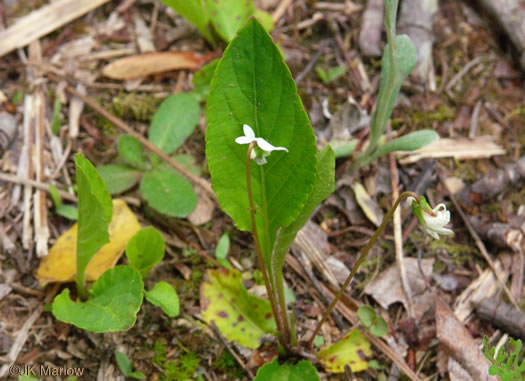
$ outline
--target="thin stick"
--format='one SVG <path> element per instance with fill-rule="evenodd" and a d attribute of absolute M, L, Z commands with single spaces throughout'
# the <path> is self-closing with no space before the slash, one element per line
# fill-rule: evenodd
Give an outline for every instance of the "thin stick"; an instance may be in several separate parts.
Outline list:
<path fill-rule="evenodd" d="M 32 187 L 45 191 L 49 193 L 50 191 L 50 186 L 47 184 L 28 179 L 27 179 L 1 172 L 0 173 L 0 180 Z M 66 200 L 71 201 L 77 203 L 77 198 L 73 195 L 69 193 L 59 190 L 59 193 L 62 198 Z"/>
<path fill-rule="evenodd" d="M 307 344 L 307 348 L 311 349 L 313 346 L 313 342 L 322 325 L 326 320 L 341 297 L 361 264 L 362 264 L 371 248 L 375 243 L 386 226 L 388 222 L 392 217 L 394 212 L 404 198 L 411 196 L 417 199 L 418 197 L 415 193 L 407 191 L 401 194 L 387 214 L 378 228 L 367 244 L 362 250 L 361 254 L 352 269 L 352 270 L 341 287 L 330 305 L 319 322 L 310 339 Z"/>
<path fill-rule="evenodd" d="M 487 262 L 490 268 L 494 274 L 496 279 L 503 289 L 505 293 L 513 305 L 518 309 L 521 309 L 510 291 L 503 280 L 501 278 L 496 270 L 496 268 L 482 241 L 479 236 L 473 228 L 471 224 L 455 197 L 450 190 L 447 185 L 443 176 L 440 176 L 440 180 L 446 190 L 456 209 L 459 213 L 482 255 Z"/>
<path fill-rule="evenodd" d="M 287 347 L 287 345 L 289 338 L 287 335 L 289 331 L 284 331 L 283 323 L 281 315 L 278 314 L 278 306 L 271 285 L 266 267 L 266 263 L 262 252 L 257 230 L 255 216 L 256 211 L 251 186 L 251 173 L 250 169 L 251 153 L 256 143 L 255 142 L 251 142 L 247 152 L 246 165 L 247 191 L 250 209 L 250 214 L 252 229 L 251 233 L 255 243 L 257 256 L 260 269 L 262 273 L 266 289 L 272 308 L 273 314 L 275 318 L 278 330 L 283 336 L 278 339 L 282 340 L 284 336 L 283 346 Z"/>
<path fill-rule="evenodd" d="M 402 287 L 406 297 L 408 307 L 407 311 L 410 318 L 414 318 L 414 311 L 412 294 L 406 271 L 404 264 L 404 258 L 403 249 L 401 211 L 400 209 L 396 209 L 393 216 L 394 237 L 396 260 L 400 273 Z M 392 194 L 392 199 L 396 199 L 399 195 L 398 182 L 398 170 L 394 153 L 389 154 L 391 176 Z"/>
<path fill-rule="evenodd" d="M 138 139 L 142 144 L 142 145 L 161 158 L 186 177 L 193 183 L 201 187 L 215 200 L 215 195 L 209 182 L 192 174 L 184 167 L 154 145 L 142 135 L 136 132 L 123 121 L 106 110 L 90 98 L 82 94 L 68 85 L 65 89 L 70 93 L 81 100 L 95 111 L 107 119 L 118 128 L 128 134 Z"/>

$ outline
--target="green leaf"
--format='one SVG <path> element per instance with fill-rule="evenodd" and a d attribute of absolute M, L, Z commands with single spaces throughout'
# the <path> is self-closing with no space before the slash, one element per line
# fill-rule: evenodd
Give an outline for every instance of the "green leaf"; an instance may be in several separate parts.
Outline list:
<path fill-rule="evenodd" d="M 103 181 L 91 163 L 81 154 L 75 154 L 76 175 L 78 194 L 78 227 L 76 251 L 77 284 L 83 284 L 85 270 L 90 260 L 101 247 L 109 241 L 108 227 L 112 216 L 112 201 Z"/>
<path fill-rule="evenodd" d="M 123 353 L 115 350 L 114 353 L 117 363 L 120 369 L 124 376 L 128 377 L 128 374 L 132 372 L 132 364 L 130 359 Z"/>
<path fill-rule="evenodd" d="M 56 213 L 61 216 L 74 221 L 78 219 L 78 209 L 75 207 L 71 205 L 66 205 L 62 204 L 59 208 L 56 208 Z"/>
<path fill-rule="evenodd" d="M 311 363 L 306 360 L 302 360 L 295 364 L 294 365 L 287 363 L 280 365 L 276 356 L 276 358 L 272 361 L 267 363 L 258 370 L 254 381 L 265 381 L 269 380 L 274 381 L 319 381 L 320 378 L 315 367 Z"/>
<path fill-rule="evenodd" d="M 330 68 L 326 70 L 321 66 L 316 66 L 315 70 L 323 82 L 323 83 L 327 84 L 333 81 L 346 73 L 346 69 L 347 70 L 345 66 L 338 66 L 334 68 Z"/>
<path fill-rule="evenodd" d="M 358 141 L 357 139 L 353 139 L 349 141 L 339 140 L 334 139 L 329 142 L 329 144 L 332 148 L 334 151 L 335 158 L 348 157 L 352 154 L 354 150 L 357 145 Z"/>
<path fill-rule="evenodd" d="M 191 95 L 181 93 L 169 96 L 161 103 L 154 116 L 150 127 L 148 133 L 149 140 L 160 149 L 167 154 L 173 153 L 194 130 L 198 122 L 200 110 L 199 104 Z"/>
<path fill-rule="evenodd" d="M 51 130 L 53 134 L 53 135 L 57 135 L 59 133 L 61 125 L 61 102 L 60 97 L 56 97 L 54 103 L 53 108 L 53 112 L 51 126 Z"/>
<path fill-rule="evenodd" d="M 219 60 L 215 59 L 210 62 L 204 66 L 198 71 L 194 75 L 192 81 L 194 88 L 190 93 L 197 101 L 201 102 L 207 100 L 210 90 L 210 86 L 217 64 Z"/>
<path fill-rule="evenodd" d="M 208 12 L 204 7 L 203 0 L 160 0 L 166 5 L 173 9 L 182 16 L 189 20 L 202 34 L 210 44 L 215 45 L 215 41 L 209 27 L 210 18 Z"/>
<path fill-rule="evenodd" d="M 375 311 L 372 307 L 368 306 L 360 306 L 358 309 L 357 314 L 361 322 L 365 327 L 369 328 L 375 323 L 377 316 L 376 312 Z"/>
<path fill-rule="evenodd" d="M 271 258 L 272 273 L 276 278 L 276 284 L 278 288 L 282 288 L 282 270 L 284 265 L 285 257 L 298 232 L 309 220 L 316 207 L 334 191 L 335 187 L 335 164 L 334 153 L 330 146 L 327 146 L 317 154 L 316 176 L 314 182 L 313 189 L 296 219 L 289 225 L 279 231 L 278 237 Z M 283 290 L 278 291 L 283 293 Z"/>
<path fill-rule="evenodd" d="M 54 204 L 56 209 L 60 208 L 62 205 L 61 198 L 58 190 L 55 185 L 51 184 L 49 184 L 49 192 Z"/>
<path fill-rule="evenodd" d="M 370 327 L 370 333 L 373 335 L 377 337 L 381 337 L 385 335 L 388 331 L 388 327 L 387 323 L 381 316 L 377 316 L 375 323 Z"/>
<path fill-rule="evenodd" d="M 152 304 L 156 306 L 161 308 L 171 319 L 179 315 L 179 299 L 177 294 L 174 288 L 169 284 L 165 282 L 161 281 L 156 283 L 152 290 L 146 292 L 146 299 Z"/>
<path fill-rule="evenodd" d="M 215 29 L 219 35 L 224 41 L 229 42 L 234 38 L 238 30 L 246 21 L 249 16 L 253 15 L 255 8 L 252 0 L 205 0 L 208 12 L 211 17 L 211 21 Z"/>
<path fill-rule="evenodd" d="M 158 169 L 147 173 L 143 177 L 140 185 L 140 189 L 144 198 L 148 203 L 152 207 L 161 213 L 173 217 L 184 217 L 190 214 L 195 208 L 197 204 L 197 197 L 190 183 L 181 175 L 173 169 Z"/>
<path fill-rule="evenodd" d="M 147 166 L 146 158 L 144 154 L 144 150 L 141 142 L 135 137 L 128 135 L 121 135 L 118 140 L 118 149 L 120 154 L 125 161 L 132 166 L 139 169 L 146 170 Z"/>
<path fill-rule="evenodd" d="M 218 262 L 225 267 L 230 268 L 232 268 L 231 267 L 230 263 L 226 259 L 230 249 L 230 241 L 228 233 L 224 233 L 220 238 L 218 242 L 216 247 L 215 254 L 216 257 Z"/>
<path fill-rule="evenodd" d="M 138 231 L 127 244 L 126 249 L 126 256 L 128 259 L 129 265 L 140 273 L 143 278 L 148 274 L 152 267 L 161 261 L 164 255 L 165 245 L 164 239 L 161 233 L 153 227 L 147 227 Z"/>
<path fill-rule="evenodd" d="M 342 339 L 336 343 L 329 346 L 318 353 L 317 356 L 326 371 L 333 373 L 344 373 L 344 364 L 348 364 L 353 372 L 357 372 L 365 370 L 369 367 L 365 360 L 365 356 L 371 356 L 370 342 L 368 340 L 358 329 L 353 329 Z"/>
<path fill-rule="evenodd" d="M 111 164 L 97 167 L 97 172 L 103 180 L 110 194 L 119 194 L 135 186 L 142 176 L 142 172 L 136 170 L 130 167 L 122 165 Z"/>
<path fill-rule="evenodd" d="M 419 130 L 394 139 L 378 147 L 374 154 L 372 155 L 371 160 L 395 151 L 413 151 L 423 147 L 439 139 L 439 135 L 434 130 Z"/>
<path fill-rule="evenodd" d="M 130 328 L 135 324 L 136 316 L 143 299 L 143 283 L 140 274 L 135 270 L 126 266 L 118 266 L 107 271 L 93 284 L 90 297 L 86 302 L 73 302 L 70 298 L 69 289 L 64 289 L 62 293 L 55 298 L 52 308 L 53 315 L 59 320 L 93 332 L 111 332 L 124 331 Z"/>
<path fill-rule="evenodd" d="M 269 266 L 271 252 L 278 228 L 290 225 L 298 215 L 312 190 L 315 177 L 316 153 L 315 138 L 289 70 L 269 35 L 255 19 L 250 19 L 227 48 L 217 67 L 208 102 L 207 115 L 206 152 L 214 191 L 223 210 L 230 215 L 239 229 L 249 231 L 251 226 L 246 180 L 246 156 L 248 146 L 235 143 L 235 138 L 243 135 L 243 124 L 253 127 L 256 137 L 261 137 L 273 145 L 286 147 L 290 152 L 277 151 L 268 156 L 267 164 L 259 166 L 251 160 L 252 188 L 256 212 L 256 223 L 260 238 L 262 251 Z"/>
<path fill-rule="evenodd" d="M 235 270 L 223 269 L 219 270 L 209 270 L 206 278 L 201 285 L 200 294 L 201 313 L 205 321 L 209 324 L 215 323 L 219 330 L 227 339 L 235 341 L 248 348 L 253 349 L 259 347 L 262 336 L 274 332 L 276 328 L 270 304 L 267 300 L 249 294 L 243 286 L 241 273 Z"/>

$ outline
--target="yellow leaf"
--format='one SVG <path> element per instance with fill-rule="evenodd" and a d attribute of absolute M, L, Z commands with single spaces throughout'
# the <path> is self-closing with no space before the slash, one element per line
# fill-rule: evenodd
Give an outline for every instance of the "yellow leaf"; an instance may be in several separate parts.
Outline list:
<path fill-rule="evenodd" d="M 368 368 L 368 363 L 365 358 L 371 356 L 370 342 L 368 340 L 358 329 L 354 329 L 338 342 L 329 346 L 318 352 L 317 356 L 327 372 L 334 373 L 344 373 L 344 365 L 348 364 L 353 372 L 357 372 L 365 370 Z"/>
<path fill-rule="evenodd" d="M 103 246 L 95 255 L 88 264 L 86 271 L 86 281 L 95 281 L 107 270 L 115 266 L 115 265 L 123 253 L 128 242 L 140 228 L 140 225 L 137 218 L 124 201 L 116 198 L 113 202 L 113 215 L 109 228 L 110 242 Z M 37 271 L 36 276 L 39 280 L 42 286 L 52 282 L 69 282 L 75 280 L 76 270 L 76 253 L 77 231 L 78 225 L 76 222 L 72 227 L 59 237 L 47 256 L 43 259 Z"/>

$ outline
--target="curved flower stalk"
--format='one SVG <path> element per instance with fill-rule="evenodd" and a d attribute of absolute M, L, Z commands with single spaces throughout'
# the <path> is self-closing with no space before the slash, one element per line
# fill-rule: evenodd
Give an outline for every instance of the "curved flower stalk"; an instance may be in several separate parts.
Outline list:
<path fill-rule="evenodd" d="M 424 196 L 420 196 L 419 201 L 412 197 L 408 197 L 407 201 L 411 207 L 418 220 L 421 225 L 429 235 L 436 239 L 440 239 L 439 235 L 447 235 L 449 236 L 455 234 L 452 230 L 444 227 L 450 222 L 450 213 L 446 208 L 445 204 L 441 203 L 432 209 L 426 200 Z"/>
<path fill-rule="evenodd" d="M 272 151 L 284 151 L 288 152 L 288 149 L 284 147 L 276 147 L 271 144 L 264 139 L 260 137 L 256 137 L 254 132 L 252 128 L 248 125 L 244 123 L 243 128 L 244 136 L 237 137 L 235 140 L 236 143 L 241 144 L 249 144 L 255 142 L 260 151 L 256 153 L 256 147 L 251 152 L 251 159 L 254 159 L 258 165 L 262 165 L 267 164 L 266 157 L 270 155 Z"/>

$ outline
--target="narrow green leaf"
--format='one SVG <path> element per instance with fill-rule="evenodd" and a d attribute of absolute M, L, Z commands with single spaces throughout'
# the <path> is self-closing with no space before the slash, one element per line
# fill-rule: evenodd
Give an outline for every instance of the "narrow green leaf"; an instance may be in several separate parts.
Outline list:
<path fill-rule="evenodd" d="M 119 194 L 134 187 L 138 183 L 143 173 L 130 167 L 122 165 L 111 164 L 98 167 L 97 168 L 97 172 L 103 180 L 110 194 Z"/>
<path fill-rule="evenodd" d="M 330 68 L 326 70 L 321 66 L 316 66 L 316 71 L 319 76 L 323 82 L 323 83 L 327 84 L 333 81 L 346 73 L 346 69 L 347 70 L 345 66 L 338 66 L 334 68 Z"/>
<path fill-rule="evenodd" d="M 277 277 L 276 284 L 279 286 L 282 282 L 278 281 L 282 276 L 282 269 L 284 265 L 285 257 L 298 232 L 308 221 L 317 206 L 335 190 L 335 164 L 334 153 L 330 146 L 327 146 L 317 154 L 316 176 L 312 191 L 297 218 L 289 225 L 282 229 L 279 233 L 272 255 L 272 274 Z"/>
<path fill-rule="evenodd" d="M 231 41 L 235 36 L 238 30 L 246 21 L 249 16 L 253 15 L 255 8 L 252 0 L 205 0 L 208 12 L 211 17 L 211 21 L 215 29 L 222 39 L 227 42 Z"/>
<path fill-rule="evenodd" d="M 249 294 L 242 284 L 242 274 L 235 270 L 220 269 L 222 270 L 209 270 L 206 278 L 201 285 L 200 294 L 201 313 L 205 321 L 210 324 L 214 322 L 220 331 L 227 339 L 235 341 L 244 346 L 251 349 L 257 348 L 263 335 L 274 332 L 276 328 L 270 304 L 267 300 Z"/>
<path fill-rule="evenodd" d="M 230 241 L 228 233 L 224 233 L 220 238 L 218 242 L 216 247 L 215 254 L 217 261 L 227 268 L 231 268 L 231 267 L 230 263 L 226 259 L 230 249 Z"/>
<path fill-rule="evenodd" d="M 329 144 L 332 148 L 334 152 L 335 158 L 348 157 L 352 154 L 354 150 L 357 145 L 358 141 L 357 139 L 354 139 L 347 141 L 333 139 L 329 143 Z"/>
<path fill-rule="evenodd" d="M 164 255 L 165 245 L 164 239 L 161 233 L 153 227 L 147 227 L 138 231 L 127 244 L 126 249 L 126 256 L 130 266 L 139 272 L 144 277 L 148 274 L 152 267 L 161 261 Z"/>
<path fill-rule="evenodd" d="M 263 138 L 275 146 L 286 147 L 290 152 L 278 151 L 267 157 L 267 164 L 257 165 L 252 159 L 251 166 L 252 187 L 256 211 L 256 224 L 261 240 L 262 249 L 269 267 L 270 256 L 277 230 L 292 223 L 298 215 L 312 190 L 315 177 L 316 153 L 315 138 L 289 70 L 269 35 L 255 19 L 250 19 L 227 48 L 217 67 L 208 102 L 207 116 L 206 151 L 214 191 L 223 210 L 230 215 L 240 230 L 251 230 L 246 180 L 246 155 L 248 146 L 236 144 L 235 139 L 243 134 L 243 124 L 253 127 L 255 136 Z"/>
<path fill-rule="evenodd" d="M 108 228 L 112 215 L 112 201 L 103 181 L 91 163 L 81 154 L 75 154 L 76 173 L 78 194 L 78 226 L 76 262 L 77 272 L 77 280 L 83 280 L 86 267 L 93 256 L 105 243 L 109 242 L 109 237 Z"/>
<path fill-rule="evenodd" d="M 60 207 L 62 204 L 60 195 L 58 190 L 55 185 L 51 184 L 49 186 L 49 192 L 54 204 L 56 209 L 60 208 Z"/>
<path fill-rule="evenodd" d="M 387 154 L 392 152 L 399 151 L 413 151 L 423 147 L 439 139 L 439 135 L 435 131 L 431 130 L 420 130 L 402 136 L 392 140 L 378 147 L 372 157 L 372 160 L 376 158 Z"/>
<path fill-rule="evenodd" d="M 152 207 L 161 213 L 173 217 L 184 217 L 190 214 L 195 208 L 197 204 L 197 197 L 190 183 L 181 175 L 177 172 L 171 169 L 159 169 L 146 173 L 143 178 L 140 185 L 140 189 L 144 198 L 149 204 Z"/>
<path fill-rule="evenodd" d="M 179 299 L 177 294 L 173 286 L 165 282 L 161 281 L 156 283 L 152 290 L 146 292 L 146 299 L 152 304 L 156 306 L 161 308 L 171 319 L 179 315 Z"/>
<path fill-rule="evenodd" d="M 181 93 L 167 97 L 161 104 L 157 110 L 152 120 L 148 133 L 149 140 L 160 149 L 167 154 L 173 153 L 194 130 L 198 122 L 200 110 L 199 104 L 191 95 Z"/>
<path fill-rule="evenodd" d="M 257 370 L 257 374 L 254 381 L 266 381 L 270 380 L 275 381 L 319 381 L 320 378 L 316 369 L 311 363 L 306 360 L 302 360 L 295 364 L 294 365 L 287 363 L 280 365 L 277 357 L 272 361 L 267 363 Z"/>
<path fill-rule="evenodd" d="M 114 353 L 117 363 L 121 371 L 125 377 L 129 376 L 127 375 L 132 372 L 132 364 L 130 359 L 123 353 L 115 350 Z"/>
<path fill-rule="evenodd" d="M 56 213 L 61 216 L 68 219 L 73 221 L 78 220 L 78 209 L 75 207 L 71 205 L 66 205 L 62 204 L 59 208 L 56 208 Z"/>
<path fill-rule="evenodd" d="M 202 34 L 210 44 L 215 45 L 215 40 L 209 28 L 209 24 L 210 20 L 209 15 L 203 4 L 203 0 L 160 0 L 166 5 L 170 7 L 182 16 L 189 20 Z"/>
<path fill-rule="evenodd" d="M 57 135 L 59 133 L 61 125 L 61 101 L 59 97 L 56 97 L 54 102 L 53 109 L 53 113 L 51 125 L 51 130 L 53 134 L 53 135 Z"/>
<path fill-rule="evenodd" d="M 141 142 L 135 137 L 128 135 L 121 135 L 118 139 L 118 149 L 120 154 L 125 161 L 132 166 L 139 169 L 146 170 L 147 166 L 146 158 L 144 154 L 144 149 Z"/>
<path fill-rule="evenodd" d="M 126 266 L 118 266 L 107 271 L 93 284 L 90 297 L 86 302 L 72 302 L 67 288 L 59 295 L 55 299 L 52 306 L 52 313 L 59 320 L 93 332 L 114 332 L 127 330 L 135 324 L 136 316 L 143 299 L 143 283 L 140 274 L 135 270 Z"/>

